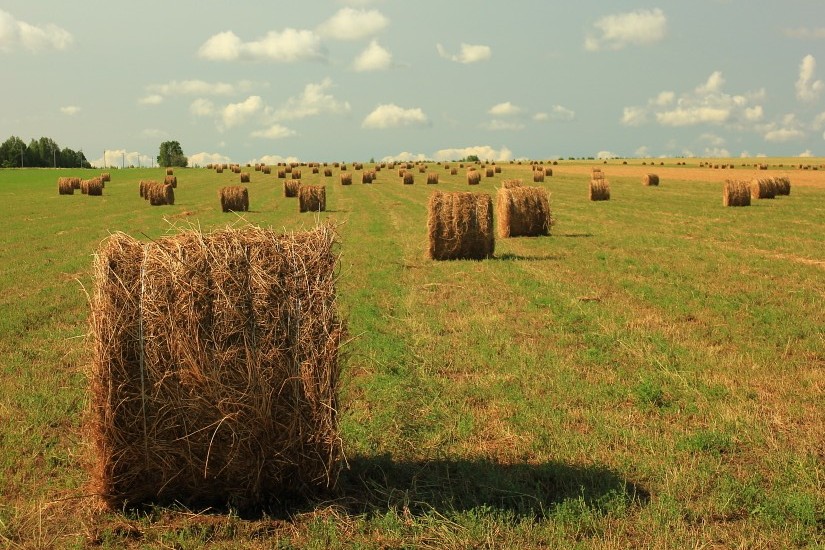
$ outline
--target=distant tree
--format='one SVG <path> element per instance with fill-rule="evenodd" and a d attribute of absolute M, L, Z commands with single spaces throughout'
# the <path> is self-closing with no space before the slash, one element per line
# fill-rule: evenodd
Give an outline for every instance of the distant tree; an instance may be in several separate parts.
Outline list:
<path fill-rule="evenodd" d="M 460 161 L 464 162 L 480 162 L 479 156 L 475 155 L 469 155 Z"/>
<path fill-rule="evenodd" d="M 180 143 L 177 141 L 168 141 L 161 143 L 157 160 L 160 167 L 186 167 L 188 164 L 188 160 L 182 150 Z"/>

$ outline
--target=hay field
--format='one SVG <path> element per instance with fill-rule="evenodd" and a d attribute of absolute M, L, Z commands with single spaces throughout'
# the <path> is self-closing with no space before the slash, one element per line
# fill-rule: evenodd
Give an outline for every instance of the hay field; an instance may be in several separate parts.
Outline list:
<path fill-rule="evenodd" d="M 300 214 L 296 198 L 285 198 L 278 175 L 254 174 L 249 185 L 249 212 L 222 213 L 219 190 L 238 181 L 230 170 L 178 169 L 174 205 L 151 207 L 138 193 L 140 179 L 164 180 L 162 169 L 113 170 L 101 196 L 58 195 L 58 176 L 93 177 L 92 171 L 0 170 L 0 501 L 0 547 L 361 548 L 701 547 L 810 548 L 825 541 L 825 169 L 790 169 L 791 159 L 757 159 L 771 167 L 717 170 L 656 159 L 656 165 L 561 161 L 541 185 L 549 191 L 554 223 L 551 236 L 497 239 L 493 260 L 436 262 L 427 258 L 427 201 L 434 190 L 494 194 L 506 178 L 532 182 L 530 164 L 497 163 L 503 171 L 468 187 L 466 172 L 432 164 L 440 183 L 404 185 L 395 170 L 382 169 L 373 184 L 340 185 L 340 167 L 329 177 L 303 169 L 302 184 L 326 184 L 326 212 Z M 103 512 L 88 491 L 87 448 L 79 433 L 87 399 L 88 323 L 93 254 L 104 237 L 118 230 L 147 241 L 181 228 L 252 224 L 294 231 L 325 220 L 340 222 L 339 304 L 351 338 L 342 348 L 341 432 L 347 464 L 335 491 L 312 499 L 275 502 L 260 514 L 155 507 L 123 513 Z M 737 209 L 721 206 L 725 178 L 747 178 L 789 175 L 792 193 Z M 611 185 L 610 201 L 588 201 L 591 167 L 600 166 Z M 645 173 L 659 174 L 659 187 L 642 186 Z"/>

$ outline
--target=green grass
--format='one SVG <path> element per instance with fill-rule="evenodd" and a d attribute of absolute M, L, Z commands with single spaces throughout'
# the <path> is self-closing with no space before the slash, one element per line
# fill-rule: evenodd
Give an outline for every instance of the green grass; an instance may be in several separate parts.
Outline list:
<path fill-rule="evenodd" d="M 415 185 L 401 186 L 395 170 L 381 170 L 374 185 L 339 186 L 338 171 L 327 182 L 327 213 L 299 215 L 296 200 L 283 198 L 281 180 L 252 171 L 249 214 L 221 214 L 217 189 L 237 182 L 238 175 L 193 169 L 179 170 L 175 206 L 151 207 L 137 195 L 139 179 L 162 177 L 159 169 L 114 170 L 102 197 L 57 195 L 55 170 L 0 170 L 0 456 L 0 547 L 51 547 L 378 548 L 681 547 L 692 546 L 809 547 L 825 544 L 825 458 L 823 454 L 825 365 L 825 171 L 818 185 L 792 187 L 792 195 L 738 209 L 721 207 L 721 183 L 671 179 L 660 167 L 661 187 L 642 187 L 637 177 L 611 177 L 611 201 L 587 202 L 587 178 L 567 169 L 582 165 L 563 161 L 545 181 L 556 221 L 551 237 L 496 240 L 496 258 L 481 262 L 432 262 L 426 258 L 426 203 L 431 190 L 467 190 L 463 169 L 454 177 L 439 167 L 440 185 L 428 186 L 417 171 Z M 328 218 L 341 224 L 339 303 L 353 339 L 344 346 L 341 428 L 348 463 L 334 492 L 309 502 L 287 503 L 254 519 L 233 513 L 157 508 L 122 513 L 100 512 L 85 491 L 87 450 L 80 432 L 86 399 L 87 325 L 92 257 L 101 240 L 116 230 L 149 240 L 193 225 L 203 229 L 249 223 L 296 231 Z M 528 167 L 504 164 L 502 173 L 471 190 L 493 193 L 500 180 L 519 176 L 531 183 Z M 325 180 L 303 167 L 303 179 L 310 184 Z"/>

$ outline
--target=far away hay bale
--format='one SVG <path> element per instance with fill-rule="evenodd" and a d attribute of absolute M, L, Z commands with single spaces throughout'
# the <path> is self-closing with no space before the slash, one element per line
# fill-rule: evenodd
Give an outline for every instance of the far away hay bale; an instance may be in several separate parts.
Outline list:
<path fill-rule="evenodd" d="M 543 169 L 539 170 L 534 170 L 533 173 L 533 182 L 537 183 L 542 182 L 544 182 L 545 178 L 545 174 Z"/>
<path fill-rule="evenodd" d="M 87 180 L 81 181 L 81 188 L 83 191 L 85 187 L 85 194 L 92 196 L 102 196 L 104 187 L 102 180 L 98 177 Z"/>
<path fill-rule="evenodd" d="M 468 185 L 476 185 L 480 184 L 481 178 L 481 173 L 473 169 L 467 172 L 467 181 Z"/>
<path fill-rule="evenodd" d="M 431 172 L 427 174 L 427 184 L 438 184 L 439 182 L 439 177 L 438 173 L 434 172 Z"/>
<path fill-rule="evenodd" d="M 332 170 L 329 168 L 325 168 L 324 171 L 324 176 L 327 177 L 331 177 L 332 175 Z"/>
<path fill-rule="evenodd" d="M 292 179 L 298 180 L 302 179 L 301 178 L 302 173 L 301 170 L 297 170 L 293 169 L 292 172 Z"/>
<path fill-rule="evenodd" d="M 106 172 L 107 173 L 101 173 L 100 177 L 103 183 L 109 182 L 111 181 L 111 177 L 110 173 Z"/>
<path fill-rule="evenodd" d="M 659 179 L 658 175 L 654 174 L 647 174 L 643 176 L 642 181 L 643 185 L 648 186 L 659 186 Z"/>
<path fill-rule="evenodd" d="M 173 169 L 171 168 L 166 168 L 166 174 L 164 175 L 173 175 Z"/>
<path fill-rule="evenodd" d="M 299 208 L 299 212 L 317 212 L 326 210 L 326 195 L 324 186 L 305 185 L 301 185 L 298 192 Z"/>
<path fill-rule="evenodd" d="M 750 182 L 739 180 L 733 180 L 727 179 L 723 189 L 723 206 L 727 207 L 744 206 L 750 206 L 751 202 L 751 195 Z"/>
<path fill-rule="evenodd" d="M 497 174 L 501 173 L 502 171 L 501 167 L 499 166 L 495 166 L 494 168 L 494 172 Z"/>
<path fill-rule="evenodd" d="M 609 182 L 602 178 L 600 179 L 591 179 L 589 187 L 589 199 L 592 201 L 605 201 L 610 199 L 610 191 Z"/>
<path fill-rule="evenodd" d="M 791 186 L 790 179 L 786 176 L 778 176 L 774 178 L 776 194 L 778 196 L 786 196 L 790 195 Z"/>
<path fill-rule="evenodd" d="M 272 174 L 271 173 L 271 167 L 266 165 L 262 165 L 261 170 L 262 173 L 268 175 Z"/>
<path fill-rule="evenodd" d="M 451 167 L 450 170 L 450 175 L 457 175 L 458 171 L 456 167 Z"/>
<path fill-rule="evenodd" d="M 165 176 L 164 183 L 172 186 L 172 188 L 177 188 L 177 180 L 176 176 L 172 175 L 173 176 Z"/>
<path fill-rule="evenodd" d="M 285 179 L 286 177 L 286 170 L 284 169 L 279 169 L 277 172 L 277 177 L 280 179 Z"/>
<path fill-rule="evenodd" d="M 428 234 L 429 238 L 428 255 L 433 260 L 473 259 L 479 260 L 492 257 L 494 252 L 493 213 L 492 199 L 490 195 L 464 192 L 445 193 L 436 190 L 430 197 L 428 205 Z"/>
<path fill-rule="evenodd" d="M 352 185 L 352 174 L 348 172 L 346 173 L 341 173 L 340 176 L 340 181 L 341 185 Z"/>
<path fill-rule="evenodd" d="M 244 212 L 249 210 L 249 199 L 248 188 L 241 186 L 227 186 L 220 189 L 220 194 L 221 206 L 223 212 Z"/>
<path fill-rule="evenodd" d="M 520 187 L 524 184 L 522 179 L 510 179 L 508 180 L 502 180 L 502 187 L 506 189 L 511 189 L 516 187 Z"/>
<path fill-rule="evenodd" d="M 246 172 L 242 172 L 241 174 L 240 172 L 240 183 L 249 183 L 250 181 L 250 174 Z"/>
<path fill-rule="evenodd" d="M 414 184 L 414 174 L 412 171 L 408 170 L 404 172 L 403 179 L 403 184 L 406 185 L 410 185 Z"/>
<path fill-rule="evenodd" d="M 293 198 L 298 196 L 298 191 L 301 185 L 300 180 L 288 179 L 283 182 L 284 196 L 288 198 Z"/>
<path fill-rule="evenodd" d="M 496 212 L 499 237 L 535 236 L 548 235 L 552 221 L 547 190 L 540 187 L 520 187 L 502 188 L 497 191 Z"/>
<path fill-rule="evenodd" d="M 344 329 L 337 315 L 335 234 L 329 226 L 291 235 L 280 235 L 271 230 L 250 227 L 203 234 L 192 231 L 143 243 L 119 232 L 102 243 L 96 256 L 90 322 L 93 351 L 89 370 L 90 398 L 82 429 L 93 455 L 88 462 L 92 489 L 110 509 L 177 502 L 189 506 L 228 506 L 251 510 L 335 484 L 342 450 L 337 420 L 338 350 Z"/>
<path fill-rule="evenodd" d="M 773 199 L 776 195 L 776 191 L 773 178 L 756 178 L 751 181 L 750 187 L 751 197 L 753 199 Z"/>
<path fill-rule="evenodd" d="M 74 195 L 74 188 L 71 181 L 71 178 L 65 177 L 58 177 L 58 190 L 60 195 Z"/>
<path fill-rule="evenodd" d="M 485 171 L 485 176 L 489 178 L 490 177 L 494 177 L 495 173 L 495 169 L 492 167 L 488 167 Z"/>
<path fill-rule="evenodd" d="M 374 170 L 364 170 L 362 173 L 362 184 L 370 184 L 374 181 L 375 177 L 375 173 L 376 174 Z"/>

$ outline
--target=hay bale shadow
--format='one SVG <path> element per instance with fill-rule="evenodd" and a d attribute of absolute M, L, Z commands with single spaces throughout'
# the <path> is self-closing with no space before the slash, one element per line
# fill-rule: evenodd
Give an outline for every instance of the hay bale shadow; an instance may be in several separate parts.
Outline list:
<path fill-rule="evenodd" d="M 503 254 L 494 256 L 491 260 L 506 261 L 557 261 L 562 259 L 562 256 L 549 254 L 541 255 L 521 255 L 513 253 L 503 253 Z"/>

